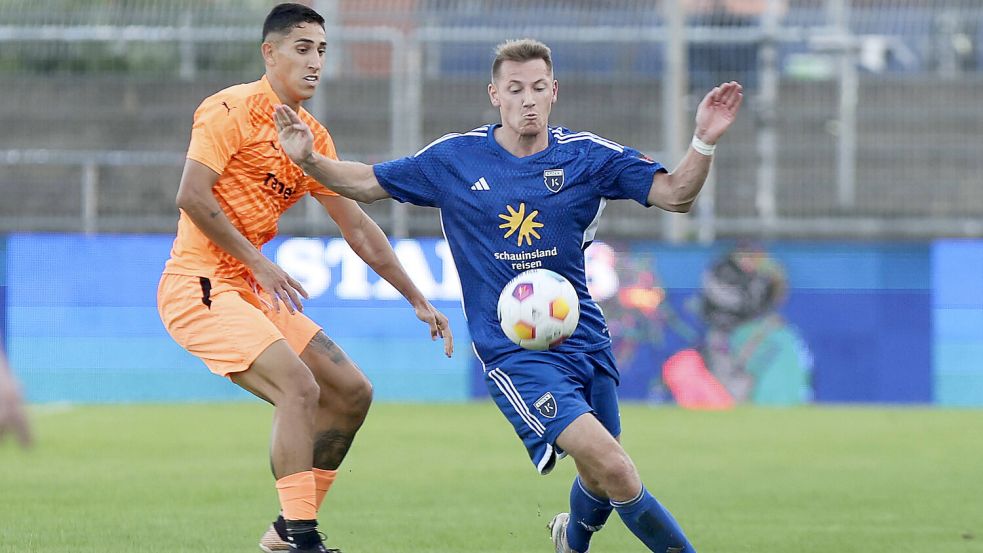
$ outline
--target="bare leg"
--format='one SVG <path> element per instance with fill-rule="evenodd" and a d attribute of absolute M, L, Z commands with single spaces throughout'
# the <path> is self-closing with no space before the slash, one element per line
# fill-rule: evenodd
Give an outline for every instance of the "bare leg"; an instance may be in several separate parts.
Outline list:
<path fill-rule="evenodd" d="M 274 475 L 277 479 L 300 472 L 311 470 L 313 455 L 313 431 L 319 388 L 310 370 L 282 339 L 271 344 L 251 365 L 249 369 L 231 376 L 234 383 L 275 406 L 271 439 L 271 463 Z"/>
<path fill-rule="evenodd" d="M 335 476 L 324 471 L 336 471 L 349 450 L 355 434 L 364 421 L 372 399 L 372 387 L 368 380 L 340 348 L 320 330 L 301 353 L 300 358 L 308 370 L 308 374 L 317 384 L 318 394 L 308 437 L 311 447 L 308 467 L 313 467 L 316 487 L 315 505 L 318 509 Z M 261 545 L 276 550 L 286 545 L 286 522 L 281 513 L 261 539 Z"/>
<path fill-rule="evenodd" d="M 574 458 L 583 482 L 592 493 L 618 501 L 626 501 L 635 497 L 641 489 L 642 485 L 635 466 L 620 444 L 592 414 L 588 413 L 580 416 L 561 433 L 556 444 Z"/>
<path fill-rule="evenodd" d="M 583 484 L 592 495 L 609 498 L 625 524 L 632 532 L 650 551 L 680 553 L 696 553 L 673 516 L 643 487 L 636 468 L 620 444 L 593 415 L 588 413 L 578 418 L 561 433 L 556 444 L 575 459 Z"/>
<path fill-rule="evenodd" d="M 372 386 L 366 377 L 338 346 L 322 332 L 318 332 L 302 353 L 301 358 L 312 372 L 320 390 L 313 428 L 313 466 L 318 469 L 337 470 L 350 447 L 356 433 L 363 423 L 372 401 Z"/>

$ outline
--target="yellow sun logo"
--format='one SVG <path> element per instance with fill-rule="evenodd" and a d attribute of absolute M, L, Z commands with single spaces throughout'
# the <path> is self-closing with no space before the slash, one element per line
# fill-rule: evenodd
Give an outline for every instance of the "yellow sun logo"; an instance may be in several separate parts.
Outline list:
<path fill-rule="evenodd" d="M 535 217 L 539 214 L 539 210 L 534 210 L 527 216 L 525 215 L 526 207 L 524 203 L 521 203 L 517 212 L 511 205 L 507 205 L 508 214 L 499 214 L 499 217 L 507 222 L 500 224 L 499 228 L 508 230 L 503 238 L 509 238 L 511 235 L 516 234 L 517 240 L 517 246 L 521 246 L 524 239 L 528 246 L 532 244 L 532 236 L 539 240 L 541 237 L 536 229 L 543 227 L 543 224 L 535 221 Z"/>

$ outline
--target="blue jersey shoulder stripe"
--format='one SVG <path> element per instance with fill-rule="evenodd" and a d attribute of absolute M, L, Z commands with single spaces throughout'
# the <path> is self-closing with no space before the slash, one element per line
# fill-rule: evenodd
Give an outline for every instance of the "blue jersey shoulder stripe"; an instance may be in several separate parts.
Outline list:
<path fill-rule="evenodd" d="M 621 144 L 616 143 L 616 142 L 587 131 L 565 133 L 560 129 L 554 129 L 553 132 L 554 136 L 559 140 L 565 140 L 577 137 L 590 137 L 599 141 L 605 142 L 613 146 L 624 148 Z"/>
<path fill-rule="evenodd" d="M 556 140 L 560 144 L 564 144 L 577 141 L 588 140 L 620 153 L 624 151 L 623 147 L 614 143 L 601 139 L 595 136 L 575 136 L 573 137 L 563 138 Z"/>
<path fill-rule="evenodd" d="M 615 142 L 587 131 L 571 133 L 564 133 L 561 128 L 555 128 L 551 130 L 558 142 L 563 143 L 574 141 L 574 139 L 590 139 L 596 143 L 603 144 L 610 148 L 620 152 L 624 150 L 623 146 Z"/>
<path fill-rule="evenodd" d="M 550 130 L 558 139 L 563 138 L 567 138 L 577 136 L 590 136 L 603 141 L 608 142 L 614 145 L 621 146 L 621 145 L 612 140 L 603 137 L 589 131 L 582 131 L 572 132 L 561 127 L 555 127 Z"/>
<path fill-rule="evenodd" d="M 465 133 L 449 133 L 435 140 L 414 154 L 414 157 L 417 157 L 432 147 L 445 141 L 455 138 L 468 136 L 487 137 L 487 127 L 480 127 Z"/>

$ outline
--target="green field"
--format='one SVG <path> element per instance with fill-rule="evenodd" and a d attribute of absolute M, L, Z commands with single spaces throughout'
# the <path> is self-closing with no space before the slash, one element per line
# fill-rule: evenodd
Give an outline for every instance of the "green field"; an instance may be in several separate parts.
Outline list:
<path fill-rule="evenodd" d="M 624 441 L 650 489 L 673 511 L 700 552 L 933 552 L 983 552 L 983 411 L 874 408 L 739 409 L 731 412 L 687 412 L 676 409 L 628 406 L 623 409 Z M 277 509 L 266 454 L 271 409 L 259 403 L 237 404 L 39 408 L 32 411 L 38 444 L 26 453 L 8 442 L 0 446 L 0 552 L 250 552 Z M 330 543 L 348 553 L 413 552 L 552 552 L 544 526 L 555 512 L 564 510 L 574 467 L 567 459 L 548 477 L 538 477 L 506 421 L 489 402 L 467 405 L 376 405 L 320 515 Z M 643 551 L 615 514 L 593 543 L 592 553 Z"/>

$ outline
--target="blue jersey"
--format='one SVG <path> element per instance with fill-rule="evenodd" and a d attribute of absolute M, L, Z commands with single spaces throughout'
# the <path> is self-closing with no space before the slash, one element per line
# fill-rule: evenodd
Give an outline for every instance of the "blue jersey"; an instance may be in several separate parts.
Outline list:
<path fill-rule="evenodd" d="M 593 239 L 602 212 L 608 199 L 632 199 L 645 206 L 655 173 L 666 169 L 636 151 L 590 133 L 550 127 L 548 148 L 538 153 L 519 159 L 500 146 L 494 138 L 495 125 L 487 125 L 469 132 L 443 136 L 412 156 L 373 166 L 380 185 L 397 201 L 439 208 L 442 226 L 461 281 L 465 314 L 476 351 L 483 364 L 495 364 L 508 355 L 522 350 L 503 334 L 497 316 L 498 297 L 505 284 L 520 272 L 534 268 L 546 268 L 567 277 L 580 297 L 580 321 L 575 333 L 553 350 L 557 352 L 592 352 L 608 346 L 611 341 L 601 311 L 587 291 L 584 252 Z"/>

